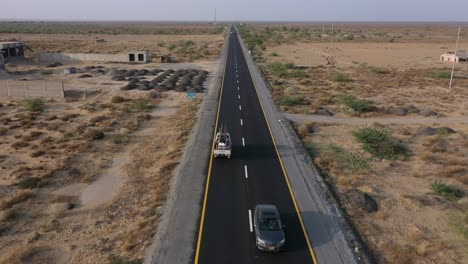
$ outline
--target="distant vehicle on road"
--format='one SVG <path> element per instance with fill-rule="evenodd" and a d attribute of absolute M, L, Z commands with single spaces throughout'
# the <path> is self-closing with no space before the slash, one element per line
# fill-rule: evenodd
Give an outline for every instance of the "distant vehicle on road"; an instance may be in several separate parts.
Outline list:
<path fill-rule="evenodd" d="M 225 125 L 221 125 L 215 139 L 214 158 L 221 157 L 225 157 L 230 158 L 231 156 L 232 143 L 230 135 L 227 131 L 227 129 Z"/>
<path fill-rule="evenodd" d="M 256 244 L 257 248 L 264 251 L 268 251 L 277 252 L 285 246 L 285 236 L 282 225 L 279 212 L 275 205 L 264 204 L 260 204 L 256 206 L 254 213 L 254 225 L 256 240 Z"/>

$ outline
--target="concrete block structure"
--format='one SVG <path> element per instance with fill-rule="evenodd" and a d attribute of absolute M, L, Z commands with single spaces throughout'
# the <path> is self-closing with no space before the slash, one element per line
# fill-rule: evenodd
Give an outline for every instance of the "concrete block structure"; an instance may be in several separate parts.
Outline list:
<path fill-rule="evenodd" d="M 440 58 L 441 61 L 451 61 L 451 62 L 455 61 L 456 63 L 463 62 L 468 62 L 468 51 L 461 50 L 456 52 L 456 54 L 453 52 L 448 52 L 441 55 Z"/>
<path fill-rule="evenodd" d="M 0 52 L 0 70 L 5 70 L 5 63 L 3 53 L 5 52 L 1 51 Z"/>
<path fill-rule="evenodd" d="M 135 51 L 122 54 L 98 54 L 76 53 L 43 53 L 39 55 L 39 61 L 44 62 L 59 62 L 66 63 L 80 61 L 92 61 L 115 62 L 143 63 L 147 63 L 151 61 L 151 59 L 149 51 Z"/>
<path fill-rule="evenodd" d="M 0 42 L 0 70 L 5 70 L 5 64 L 10 61 L 10 60 L 20 58 L 18 59 L 23 59 L 24 57 L 24 48 L 22 43 L 20 42 Z"/>
<path fill-rule="evenodd" d="M 0 52 L 3 53 L 3 57 L 5 62 L 8 62 L 10 58 L 24 58 L 24 48 L 22 43 L 20 42 L 0 42 Z"/>

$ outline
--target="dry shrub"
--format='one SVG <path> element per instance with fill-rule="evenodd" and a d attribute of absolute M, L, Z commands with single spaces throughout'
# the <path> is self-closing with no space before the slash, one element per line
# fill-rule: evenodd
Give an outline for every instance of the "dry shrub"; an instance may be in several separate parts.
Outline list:
<path fill-rule="evenodd" d="M 20 190 L 22 191 L 17 191 L 12 197 L 7 199 L 0 202 L 0 210 L 4 210 L 5 209 L 10 208 L 14 205 L 22 202 L 27 200 L 28 199 L 32 196 L 32 191 L 30 190 Z"/>
<path fill-rule="evenodd" d="M 125 101 L 125 99 L 123 97 L 119 96 L 113 96 L 111 99 L 111 103 L 115 104 L 116 103 L 121 103 Z"/>
<path fill-rule="evenodd" d="M 468 174 L 463 174 L 465 175 L 462 175 L 456 178 L 460 181 L 460 182 L 466 185 L 468 185 Z"/>
<path fill-rule="evenodd" d="M 43 133 L 44 132 L 38 131 L 31 131 L 29 135 L 30 138 L 32 139 L 36 139 L 40 137 Z"/>
<path fill-rule="evenodd" d="M 3 136 L 7 134 L 8 130 L 8 129 L 4 127 L 0 127 L 0 136 Z"/>
<path fill-rule="evenodd" d="M 431 244 L 427 241 L 423 241 L 419 243 L 418 244 L 416 247 L 416 252 L 419 256 L 423 257 L 427 255 L 428 252 L 431 248 Z"/>
<path fill-rule="evenodd" d="M 54 195 L 56 196 L 51 199 L 51 202 L 56 203 L 72 203 L 74 199 L 74 196 L 62 195 Z"/>
<path fill-rule="evenodd" d="M 30 153 L 30 157 L 34 158 L 37 157 L 44 155 L 46 152 L 42 150 L 35 150 L 37 151 L 32 151 L 34 152 Z"/>
<path fill-rule="evenodd" d="M 15 215 L 15 210 L 12 208 L 7 209 L 2 211 L 0 211 L 0 223 L 14 219 Z"/>
<path fill-rule="evenodd" d="M 79 114 L 66 114 L 60 118 L 62 121 L 69 121 L 71 119 L 75 118 L 79 116 Z"/>
<path fill-rule="evenodd" d="M 313 132 L 312 129 L 314 125 L 314 123 L 310 121 L 306 121 L 299 125 L 297 129 L 299 134 L 301 138 L 303 138 L 309 134 L 309 133 Z"/>
<path fill-rule="evenodd" d="M 0 262 L 5 263 L 18 264 L 25 263 L 35 252 L 34 248 L 30 245 L 22 244 L 23 245 L 15 246 L 13 251 L 5 258 L 0 261 Z"/>
<path fill-rule="evenodd" d="M 440 177 L 451 178 L 462 179 L 462 178 L 465 174 L 466 168 L 463 166 L 450 166 L 442 165 L 444 166 L 440 166 L 435 172 L 434 170 L 434 174 Z"/>
<path fill-rule="evenodd" d="M 425 152 L 421 152 L 418 156 L 421 160 L 426 161 L 434 161 L 435 157 L 434 156 L 431 152 L 427 151 L 423 151 Z"/>
<path fill-rule="evenodd" d="M 50 116 L 44 119 L 47 121 L 52 121 L 58 118 L 57 117 L 56 115 L 51 115 L 53 116 Z"/>
<path fill-rule="evenodd" d="M 387 263 L 409 264 L 410 264 L 414 263 L 413 258 L 414 260 L 414 253 L 415 251 L 408 246 L 403 246 L 394 244 L 390 242 L 390 243 L 385 244 L 381 250 L 382 254 L 387 261 Z"/>
<path fill-rule="evenodd" d="M 23 148 L 29 146 L 29 143 L 25 141 L 20 141 L 16 142 L 12 144 L 11 143 L 11 147 L 15 149 L 15 150 L 21 148 Z"/>

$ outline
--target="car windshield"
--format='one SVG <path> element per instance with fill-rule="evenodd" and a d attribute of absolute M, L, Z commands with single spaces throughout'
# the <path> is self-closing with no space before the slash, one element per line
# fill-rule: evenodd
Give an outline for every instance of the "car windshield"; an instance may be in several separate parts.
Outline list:
<path fill-rule="evenodd" d="M 280 229 L 280 222 L 276 215 L 273 213 L 264 213 L 263 217 L 260 220 L 259 226 L 260 230 L 273 231 L 281 230 Z"/>

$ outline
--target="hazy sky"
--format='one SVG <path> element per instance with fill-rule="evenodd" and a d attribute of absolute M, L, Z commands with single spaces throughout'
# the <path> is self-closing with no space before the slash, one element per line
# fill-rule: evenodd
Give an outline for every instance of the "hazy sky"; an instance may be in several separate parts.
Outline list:
<path fill-rule="evenodd" d="M 5 19 L 75 20 L 165 20 L 204 21 L 213 20 L 215 7 L 218 20 L 240 21 L 251 20 L 266 21 L 398 21 L 468 21 L 468 0 L 234 0 L 228 1 L 200 0 L 70 0 L 2 0 L 0 16 L 0 20 Z"/>

